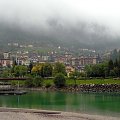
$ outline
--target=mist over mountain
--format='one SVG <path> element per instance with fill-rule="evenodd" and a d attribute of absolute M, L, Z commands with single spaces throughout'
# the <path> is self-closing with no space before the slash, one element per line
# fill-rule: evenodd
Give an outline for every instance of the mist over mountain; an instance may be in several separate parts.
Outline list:
<path fill-rule="evenodd" d="M 104 26 L 101 26 L 97 24 L 78 23 L 76 27 L 71 26 L 63 25 L 58 21 L 54 19 L 51 19 L 47 21 L 49 28 L 50 29 L 44 30 L 40 28 L 30 27 L 23 28 L 20 26 L 16 24 L 11 25 L 13 24 L 4 23 L 0 23 L 0 43 L 2 44 L 6 44 L 12 42 L 17 42 L 21 44 L 25 43 L 29 43 L 36 44 L 42 46 L 42 45 L 47 47 L 49 45 L 57 46 L 61 45 L 65 47 L 74 47 L 91 48 L 98 49 L 115 48 L 119 46 L 120 45 L 119 38 L 117 37 L 112 36 L 108 31 L 110 30 Z"/>
<path fill-rule="evenodd" d="M 53 47 L 60 46 L 72 48 L 81 48 L 104 49 L 112 49 L 120 47 L 120 33 L 119 35 L 120 28 L 118 25 L 120 20 L 119 9 L 119 1 L 114 2 L 113 0 L 110 1 L 108 0 L 101 1 L 97 0 L 89 0 L 91 1 L 86 0 L 82 1 L 83 0 L 60 0 L 62 1 L 50 0 L 52 1 L 44 0 L 45 1 L 39 0 L 34 1 L 32 0 L 13 0 L 9 1 L 5 0 L 1 0 L 0 3 L 0 45 L 6 45 L 11 42 L 16 42 L 22 44 L 28 43 L 33 44 L 38 46 L 49 47 Z M 107 5 L 109 1 L 109 6 Z"/>

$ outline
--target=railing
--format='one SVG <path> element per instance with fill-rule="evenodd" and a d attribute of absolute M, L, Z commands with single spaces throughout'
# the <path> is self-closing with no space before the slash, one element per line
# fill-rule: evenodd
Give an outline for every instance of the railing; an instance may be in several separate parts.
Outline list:
<path fill-rule="evenodd" d="M 22 80 L 20 81 L 24 80 L 27 80 L 29 78 L 0 78 L 0 81 L 7 80 Z"/>

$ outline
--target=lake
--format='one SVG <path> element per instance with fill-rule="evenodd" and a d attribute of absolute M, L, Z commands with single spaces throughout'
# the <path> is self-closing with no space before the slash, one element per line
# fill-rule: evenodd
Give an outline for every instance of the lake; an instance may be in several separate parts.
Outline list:
<path fill-rule="evenodd" d="M 77 93 L 59 92 L 49 92 L 33 91 L 29 91 L 27 94 L 23 95 L 13 95 L 0 96 L 0 106 L 3 107 L 23 108 L 32 108 L 39 109 L 52 110 L 65 111 L 76 112 L 92 114 L 97 114 L 115 116 L 120 116 L 120 94 L 107 94 L 99 93 L 101 94 L 94 93 L 96 94 L 88 93 Z"/>

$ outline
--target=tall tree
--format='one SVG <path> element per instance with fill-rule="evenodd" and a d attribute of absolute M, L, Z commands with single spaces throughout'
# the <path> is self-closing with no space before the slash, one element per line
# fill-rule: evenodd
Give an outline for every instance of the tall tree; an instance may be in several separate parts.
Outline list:
<path fill-rule="evenodd" d="M 41 71 L 41 76 L 44 77 L 51 77 L 52 75 L 53 68 L 51 64 L 50 63 L 46 63 L 42 66 Z"/>
<path fill-rule="evenodd" d="M 33 63 L 31 61 L 28 67 L 28 70 L 30 74 L 31 72 L 33 67 Z"/>
<path fill-rule="evenodd" d="M 117 52 L 117 49 L 114 49 L 111 54 L 111 57 L 110 57 L 115 63 L 116 58 L 117 60 L 119 56 L 119 52 Z"/>
<path fill-rule="evenodd" d="M 114 67 L 118 67 L 118 60 L 116 59 L 114 63 Z"/>
<path fill-rule="evenodd" d="M 55 62 L 54 68 L 54 72 L 53 70 L 54 74 L 55 76 L 57 73 L 61 73 L 65 75 L 66 75 L 66 72 L 65 65 L 61 63 L 57 62 L 56 64 Z"/>
<path fill-rule="evenodd" d="M 114 68 L 114 65 L 112 60 L 109 60 L 108 65 L 108 69 L 111 70 Z"/>

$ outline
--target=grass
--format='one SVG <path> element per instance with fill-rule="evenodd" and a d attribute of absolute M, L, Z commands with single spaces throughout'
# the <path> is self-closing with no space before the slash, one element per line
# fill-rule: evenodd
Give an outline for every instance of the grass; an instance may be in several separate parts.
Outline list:
<path fill-rule="evenodd" d="M 120 80 L 106 79 L 93 79 L 89 80 L 76 80 L 76 83 L 77 85 L 86 84 L 120 84 Z M 66 82 L 67 85 L 74 85 L 75 83 L 75 81 L 72 79 L 67 79 Z M 53 85 L 54 84 L 52 79 L 49 80 L 49 79 L 45 80 L 44 81 L 44 85 L 49 84 Z"/>
<path fill-rule="evenodd" d="M 19 82 L 19 86 L 24 86 L 25 85 L 25 81 L 20 81 L 14 80 L 10 82 L 12 85 L 18 85 Z"/>
<path fill-rule="evenodd" d="M 76 83 L 77 85 L 88 84 L 120 84 L 120 80 L 108 79 L 91 79 L 87 80 L 76 80 Z M 45 85 L 54 85 L 53 79 L 44 79 L 43 84 L 43 85 L 47 86 Z M 66 81 L 66 85 L 74 85 L 75 83 L 75 81 L 72 79 L 67 79 Z M 19 85 L 22 86 L 26 85 L 25 84 L 25 81 L 19 81 Z M 11 81 L 12 85 L 17 85 L 18 83 L 18 81 Z"/>
<path fill-rule="evenodd" d="M 44 83 L 42 84 L 46 85 L 51 84 L 49 85 L 54 85 L 53 79 L 44 79 Z"/>

